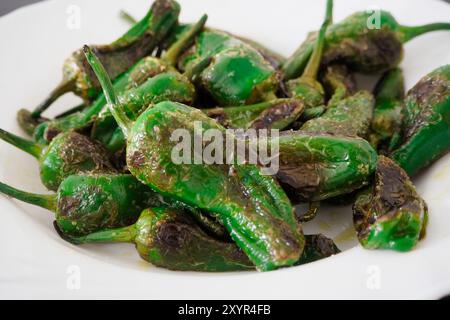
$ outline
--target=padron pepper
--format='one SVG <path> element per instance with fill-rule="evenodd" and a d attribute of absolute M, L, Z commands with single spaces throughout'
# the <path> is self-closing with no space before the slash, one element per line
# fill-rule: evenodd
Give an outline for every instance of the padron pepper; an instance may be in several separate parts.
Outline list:
<path fill-rule="evenodd" d="M 402 251 L 408 251 L 414 248 L 422 234 L 424 234 L 427 220 L 427 207 L 424 201 L 418 194 L 416 190 L 405 171 L 401 168 L 392 160 L 384 156 L 379 156 L 375 176 L 375 180 L 372 186 L 360 192 L 353 206 L 353 218 L 359 241 L 364 248 L 373 249 L 381 248 Z"/>
<path fill-rule="evenodd" d="M 450 30 L 450 23 L 434 23 L 412 27 L 400 25 L 389 12 L 381 10 L 374 13 L 369 11 L 357 12 L 338 23 L 332 24 L 327 31 L 325 41 L 325 46 L 322 59 L 322 65 L 327 65 L 335 63 L 341 63 L 349 66 L 352 70 L 365 73 L 383 72 L 396 67 L 402 59 L 403 51 L 403 44 L 422 34 L 437 30 Z M 302 73 L 312 53 L 315 39 L 318 33 L 311 33 L 306 40 L 282 66 L 283 75 L 285 80 L 293 79 Z"/>
<path fill-rule="evenodd" d="M 232 238 L 242 249 L 259 270 L 267 271 L 279 267 L 292 265 L 298 260 L 303 249 L 304 239 L 300 226 L 295 219 L 292 206 L 281 188 L 270 176 L 264 176 L 256 165 L 244 164 L 196 164 L 183 163 L 177 164 L 172 161 L 172 151 L 177 143 L 171 139 L 171 132 L 177 129 L 184 129 L 193 137 L 195 121 L 202 123 L 202 130 L 215 129 L 225 134 L 225 129 L 199 110 L 182 104 L 168 101 L 159 103 L 143 112 L 134 123 L 128 118 L 115 94 L 111 83 L 104 69 L 89 47 L 85 47 L 86 57 L 99 78 L 110 106 L 113 115 L 127 138 L 126 154 L 128 169 L 139 180 L 157 192 L 203 210 L 217 217 L 229 232 Z"/>
<path fill-rule="evenodd" d="M 68 237 L 65 233 L 61 233 L 63 238 L 73 243 L 78 244 L 84 243 L 121 242 L 135 243 L 136 249 L 141 257 L 155 266 L 166 268 L 171 270 L 215 272 L 249 270 L 255 269 L 253 265 L 244 253 L 233 243 L 217 240 L 205 233 L 196 223 L 190 215 L 180 210 L 164 207 L 156 207 L 144 210 L 135 224 L 120 228 L 100 231 L 80 237 Z"/>
<path fill-rule="evenodd" d="M 179 69 L 188 72 L 202 61 L 209 62 L 196 78 L 196 84 L 211 97 L 220 106 L 227 106 L 251 104 L 275 98 L 275 92 L 278 88 L 279 80 L 276 69 L 263 57 L 259 51 L 247 43 L 227 33 L 209 29 L 200 33 L 195 44 L 180 57 L 178 65 Z"/>
<path fill-rule="evenodd" d="M 390 156 L 394 160 L 407 172 L 409 176 L 413 176 L 421 170 L 429 165 L 434 161 L 440 158 L 450 150 L 450 65 L 445 65 L 433 71 L 423 78 L 408 92 L 404 102 L 402 127 L 398 144 Z"/>
<path fill-rule="evenodd" d="M 354 191 L 368 184 L 371 176 L 376 168 L 377 158 L 377 153 L 366 140 L 360 138 L 331 135 L 322 133 L 312 133 L 289 131 L 283 133 L 276 139 L 272 138 L 268 139 L 269 148 L 273 143 L 279 144 L 279 172 L 275 175 L 292 200 L 296 202 L 309 201 L 319 201 Z"/>
<path fill-rule="evenodd" d="M 180 10 L 180 6 L 176 1 L 170 0 L 155 0 L 147 14 L 121 37 L 115 41 L 108 45 L 103 45 L 93 46 L 93 49 L 99 57 L 110 75 L 113 79 L 129 69 L 136 61 L 150 54 L 168 33 L 173 26 L 177 23 Z M 32 117 L 39 117 L 43 111 L 47 109 L 57 98 L 66 93 L 71 91 L 88 101 L 96 97 L 100 90 L 99 83 L 89 67 L 82 50 L 81 49 L 76 51 L 65 61 L 63 69 L 63 80 L 37 108 L 32 113 Z"/>
<path fill-rule="evenodd" d="M 64 179 L 71 175 L 81 173 L 116 173 L 117 171 L 111 163 L 109 154 L 104 147 L 100 144 L 91 140 L 87 137 L 81 134 L 71 131 L 59 134 L 52 141 L 49 145 L 42 145 L 25 139 L 0 129 L 0 139 L 5 141 L 32 155 L 39 161 L 41 181 L 50 190 L 56 191 Z"/>
<path fill-rule="evenodd" d="M 145 209 L 136 223 L 130 226 L 115 229 L 100 231 L 82 237 L 71 237 L 64 233 L 60 232 L 57 224 L 55 227 L 64 239 L 74 244 L 92 243 L 119 242 L 134 243 L 141 258 L 156 266 L 172 270 L 187 271 L 220 272 L 253 270 L 254 266 L 243 252 L 236 244 L 215 239 L 204 232 L 189 215 L 182 211 L 164 207 Z M 305 235 L 307 246 L 301 258 L 295 265 L 299 265 L 319 260 L 340 252 L 332 240 L 318 233 L 318 235 Z"/>
<path fill-rule="evenodd" d="M 73 236 L 79 236 L 84 235 L 107 228 L 113 228 L 130 225 L 136 221 L 144 208 L 166 205 L 162 197 L 138 181 L 132 175 L 113 175 L 103 174 L 101 175 L 73 175 L 66 178 L 60 185 L 56 193 L 48 195 L 28 193 L 14 188 L 0 182 L 0 192 L 17 199 L 49 210 L 55 213 L 55 219 L 58 226 L 63 233 Z"/>
<path fill-rule="evenodd" d="M 403 71 L 399 68 L 395 68 L 385 73 L 378 82 L 374 91 L 376 101 L 374 111 L 371 127 L 370 141 L 374 147 L 382 148 L 390 144 L 390 141 L 393 137 L 398 135 L 402 122 L 402 117 L 403 101 L 405 94 Z"/>

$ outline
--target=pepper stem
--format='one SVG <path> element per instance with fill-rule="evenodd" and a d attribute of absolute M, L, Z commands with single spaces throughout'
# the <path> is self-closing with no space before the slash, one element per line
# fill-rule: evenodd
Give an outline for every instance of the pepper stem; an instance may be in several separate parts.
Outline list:
<path fill-rule="evenodd" d="M 418 26 L 400 26 L 399 28 L 402 35 L 402 42 L 404 43 L 411 40 L 412 39 L 423 34 L 433 31 L 446 30 L 450 30 L 450 23 L 438 22 L 440 23 L 434 23 Z"/>
<path fill-rule="evenodd" d="M 55 119 L 60 119 L 75 113 L 81 111 L 86 108 L 86 105 L 84 104 L 80 104 L 78 105 L 73 107 L 55 116 Z"/>
<path fill-rule="evenodd" d="M 77 244 L 85 243 L 118 242 L 124 242 L 133 243 L 136 237 L 136 233 L 137 233 L 135 225 L 119 228 L 100 231 L 89 234 L 85 236 L 75 237 L 71 237 L 67 240 Z"/>
<path fill-rule="evenodd" d="M 44 147 L 35 142 L 27 140 L 6 131 L 2 129 L 0 129 L 0 139 L 1 139 L 22 150 L 26 152 L 36 158 L 39 159 L 41 155 L 43 148 Z"/>
<path fill-rule="evenodd" d="M 331 24 L 332 20 L 333 0 L 327 0 L 326 12 L 325 19 L 322 24 L 317 37 L 312 54 L 301 77 L 301 78 L 305 78 L 316 79 L 319 69 L 323 51 L 325 43 L 325 39 L 327 28 Z"/>
<path fill-rule="evenodd" d="M 180 55 L 191 43 L 195 37 L 203 28 L 208 18 L 206 14 L 204 14 L 197 23 L 192 26 L 185 32 L 181 36 L 177 41 L 173 43 L 170 47 L 163 55 L 161 59 L 171 65 L 175 65 L 177 60 Z"/>
<path fill-rule="evenodd" d="M 111 80 L 99 59 L 92 51 L 89 46 L 85 45 L 83 49 L 87 60 L 97 77 L 100 83 L 106 98 L 111 113 L 122 130 L 125 137 L 128 137 L 132 124 L 132 122 L 124 111 L 119 101 L 116 93 L 112 84 Z"/>
<path fill-rule="evenodd" d="M 70 80 L 61 82 L 57 87 L 52 90 L 48 97 L 35 108 L 31 114 L 32 118 L 36 118 L 40 117 L 43 112 L 56 100 L 61 96 L 66 93 L 74 90 L 75 88 L 75 81 L 76 80 L 72 79 Z"/>
<path fill-rule="evenodd" d="M 16 189 L 10 186 L 0 182 L 0 192 L 6 195 L 27 203 L 28 203 L 47 209 L 55 213 L 57 209 L 57 203 L 56 194 L 49 195 L 37 194 L 31 193 Z"/>
<path fill-rule="evenodd" d="M 191 82 L 195 82 L 197 78 L 203 71 L 205 69 L 209 66 L 212 60 L 212 56 L 211 58 L 210 56 L 203 59 L 197 63 L 192 67 L 184 72 L 184 74 Z"/>
<path fill-rule="evenodd" d="M 120 12 L 119 14 L 122 19 L 127 22 L 131 24 L 133 24 L 137 23 L 137 21 L 134 17 L 124 10 L 120 10 Z"/>

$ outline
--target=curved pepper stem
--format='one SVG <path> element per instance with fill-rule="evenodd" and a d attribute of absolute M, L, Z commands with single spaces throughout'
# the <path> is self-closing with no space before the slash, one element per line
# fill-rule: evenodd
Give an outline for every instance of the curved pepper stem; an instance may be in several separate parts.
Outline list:
<path fill-rule="evenodd" d="M 49 210 L 56 213 L 57 205 L 57 198 L 55 194 L 50 195 L 36 194 L 23 191 L 12 187 L 1 182 L 0 183 L 0 192 L 6 195 L 27 203 L 41 207 Z"/>
<path fill-rule="evenodd" d="M 120 10 L 119 16 L 121 16 L 119 17 L 128 23 L 131 24 L 133 24 L 137 23 L 137 20 L 130 14 L 124 10 Z"/>
<path fill-rule="evenodd" d="M 0 139 L 1 139 L 22 150 L 26 152 L 36 158 L 39 159 L 43 150 L 44 147 L 41 145 L 32 141 L 27 140 L 6 131 L 2 129 L 0 129 Z"/>
<path fill-rule="evenodd" d="M 314 46 L 313 52 L 305 69 L 301 77 L 301 78 L 305 78 L 316 79 L 320 65 L 321 60 L 324 47 L 325 43 L 325 37 L 328 26 L 332 23 L 333 0 L 327 0 L 326 14 L 325 19 L 322 24 L 320 29 L 318 35 L 316 42 Z"/>
<path fill-rule="evenodd" d="M 105 69 L 100 61 L 96 55 L 92 51 L 89 46 L 85 45 L 83 49 L 87 60 L 97 77 L 100 83 L 108 103 L 108 106 L 112 114 L 123 132 L 126 138 L 132 123 L 131 121 L 122 108 L 119 102 L 117 95 L 110 79 Z"/>
<path fill-rule="evenodd" d="M 64 236 L 64 239 L 74 244 L 91 243 L 119 242 L 133 243 L 136 237 L 137 232 L 136 227 L 133 223 L 133 225 L 125 227 L 106 230 L 96 232 L 89 234 L 85 236 L 77 237 L 72 237 Z"/>
<path fill-rule="evenodd" d="M 399 28 L 402 35 L 402 41 L 403 43 L 407 42 L 416 37 L 429 32 L 443 30 L 450 30 L 450 23 L 438 22 L 439 23 L 424 24 L 426 25 L 416 26 L 400 26 Z"/>
<path fill-rule="evenodd" d="M 44 111 L 55 101 L 64 94 L 75 90 L 75 79 L 70 79 L 72 80 L 61 82 L 58 86 L 54 88 L 44 101 L 39 104 L 30 115 L 34 118 L 39 118 Z"/>
<path fill-rule="evenodd" d="M 175 65 L 178 58 L 183 51 L 190 45 L 192 41 L 195 37 L 203 28 L 208 18 L 205 13 L 196 24 L 191 27 L 184 33 L 182 35 L 176 42 L 172 44 L 168 50 L 166 51 L 162 57 L 162 60 L 170 64 L 171 65 Z"/>

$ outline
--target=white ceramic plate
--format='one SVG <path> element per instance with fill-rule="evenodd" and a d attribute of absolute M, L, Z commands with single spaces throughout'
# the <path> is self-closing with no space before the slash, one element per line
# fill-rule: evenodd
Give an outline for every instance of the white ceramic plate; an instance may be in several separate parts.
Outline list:
<path fill-rule="evenodd" d="M 427 236 L 414 251 L 404 254 L 387 251 L 367 251 L 358 246 L 353 234 L 350 208 L 323 207 L 316 221 L 305 226 L 307 232 L 322 232 L 333 238 L 344 252 L 331 258 L 306 265 L 265 273 L 252 272 L 215 274 L 182 272 L 173 272 L 153 267 L 140 259 L 132 246 L 126 244 L 73 246 L 59 239 L 52 227 L 52 215 L 44 210 L 14 201 L 0 195 L 0 298 L 155 298 L 159 299 L 250 298 L 260 299 L 297 298 L 438 298 L 450 292 L 450 154 L 437 162 L 415 181 L 418 189 L 429 205 L 430 219 Z M 62 62 L 74 50 L 86 43 L 108 43 L 127 29 L 127 24 L 118 18 L 119 9 L 125 9 L 138 17 L 142 16 L 150 6 L 150 0 L 131 1 L 91 0 L 65 0 L 44 2 L 18 10 L 0 19 L 0 91 L 1 107 L 0 128 L 22 134 L 15 121 L 15 114 L 19 107 L 33 108 L 60 79 Z M 307 32 L 318 28 L 324 13 L 325 1 L 271 0 L 211 0 L 181 1 L 183 21 L 194 21 L 205 11 L 209 16 L 208 24 L 257 40 L 287 56 L 302 42 Z M 450 5 L 438 0 L 374 0 L 370 1 L 348 0 L 336 0 L 334 14 L 336 22 L 355 11 L 378 7 L 391 11 L 400 22 L 412 25 L 448 20 L 450 16 Z M 450 63 L 450 32 L 435 32 L 413 40 L 405 46 L 405 56 L 403 64 L 408 89 L 424 75 L 438 66 Z M 0 141 L 0 179 L 14 186 L 33 192 L 46 192 L 39 182 L 38 167 L 35 159 Z M 52 106 L 52 110 L 59 111 L 78 102 L 76 97 L 67 95 Z"/>

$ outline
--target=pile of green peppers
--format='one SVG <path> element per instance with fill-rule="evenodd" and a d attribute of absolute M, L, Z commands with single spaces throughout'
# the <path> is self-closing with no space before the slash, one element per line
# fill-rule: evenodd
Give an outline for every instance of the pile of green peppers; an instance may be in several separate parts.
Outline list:
<path fill-rule="evenodd" d="M 42 183 L 52 194 L 29 193 L 0 182 L 0 193 L 54 212 L 54 227 L 61 238 L 75 245 L 96 242 L 126 242 L 134 244 L 139 255 L 153 265 L 173 270 L 213 272 L 251 270 L 266 271 L 313 262 L 341 252 L 333 240 L 321 234 L 304 234 L 302 225 L 318 215 L 321 201 L 352 201 L 355 234 L 364 248 L 409 251 L 424 237 L 428 218 L 428 207 L 416 190 L 411 179 L 450 150 L 450 64 L 432 71 L 405 94 L 403 72 L 398 66 L 403 54 L 403 43 L 429 31 L 450 29 L 450 23 L 437 23 L 414 27 L 401 26 L 389 12 L 381 11 L 381 29 L 368 29 L 368 12 L 358 12 L 338 23 L 332 23 L 333 0 L 326 0 L 325 16 L 318 32 L 312 32 L 301 46 L 287 59 L 256 42 L 221 30 L 206 27 L 206 14 L 193 24 L 179 22 L 180 6 L 175 0 L 155 0 L 147 14 L 139 21 L 125 15 L 133 26 L 119 39 L 108 45 L 82 47 L 68 58 L 63 69 L 63 80 L 35 110 L 20 109 L 17 115 L 18 124 L 31 138 L 24 138 L 0 129 L 0 139 L 38 159 Z M 277 170 L 267 175 L 268 162 L 239 162 L 236 155 L 214 154 L 216 162 L 197 161 L 198 149 L 188 146 L 188 163 L 174 161 L 179 141 L 172 136 L 177 129 L 198 140 L 198 123 L 203 134 L 212 129 L 231 140 L 217 142 L 220 147 L 242 145 L 246 153 L 257 144 L 276 149 Z M 43 113 L 58 97 L 70 90 L 84 99 L 82 104 L 68 109 L 53 119 L 46 118 Z M 354 72 L 382 75 L 373 92 L 358 89 Z M 308 203 L 311 209 L 299 216 L 293 205 Z M 262 135 L 262 128 L 278 134 Z"/>

